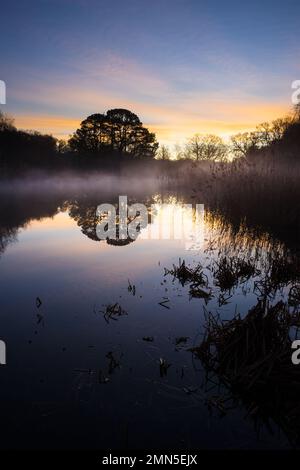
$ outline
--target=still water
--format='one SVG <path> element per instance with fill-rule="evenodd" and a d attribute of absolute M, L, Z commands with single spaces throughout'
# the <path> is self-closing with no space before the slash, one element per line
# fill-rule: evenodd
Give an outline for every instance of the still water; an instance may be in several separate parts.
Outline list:
<path fill-rule="evenodd" d="M 275 423 L 257 428 L 241 403 L 224 413 L 209 404 L 219 391 L 207 384 L 202 364 L 189 349 L 201 343 L 205 315 L 210 311 L 230 320 L 238 311 L 243 317 L 258 300 L 257 282 L 270 267 L 271 260 L 282 256 L 286 249 L 283 243 L 262 230 L 258 233 L 244 223 L 235 228 L 221 214 L 206 209 L 203 245 L 192 250 L 181 240 L 149 240 L 142 237 L 128 244 L 112 244 L 106 241 L 99 241 L 95 235 L 97 205 L 106 202 L 117 204 L 119 194 L 124 194 L 124 188 L 105 192 L 80 190 L 75 183 L 76 189 L 54 188 L 7 188 L 1 192 L 0 317 L 0 337 L 7 345 L 7 364 L 0 367 L 1 448 L 158 448 L 266 448 L 290 446 L 286 436 Z M 236 282 L 227 290 L 216 280 L 220 260 L 237 256 L 244 260 L 250 260 L 257 270 Z M 180 281 L 172 271 L 184 261 L 191 268 L 201 265 L 206 282 L 200 296 L 191 296 L 190 283 Z M 165 194 L 150 190 L 145 194 L 127 189 L 128 201 L 148 203 L 162 202 L 181 207 L 184 197 L 176 192 Z M 287 298 L 289 280 L 274 293 L 272 301 Z"/>

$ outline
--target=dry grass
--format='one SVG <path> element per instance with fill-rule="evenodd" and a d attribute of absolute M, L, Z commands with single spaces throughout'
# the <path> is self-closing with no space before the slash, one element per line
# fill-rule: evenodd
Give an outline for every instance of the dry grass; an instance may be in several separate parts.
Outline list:
<path fill-rule="evenodd" d="M 165 268 L 165 276 L 171 274 L 174 279 L 178 279 L 182 286 L 188 283 L 192 283 L 193 287 L 206 286 L 207 284 L 207 278 L 203 272 L 203 269 L 201 265 L 199 265 L 193 268 L 186 266 L 185 261 L 181 261 L 179 258 L 179 265 L 177 266 L 173 264 L 173 269 L 169 270 L 170 269 Z"/>

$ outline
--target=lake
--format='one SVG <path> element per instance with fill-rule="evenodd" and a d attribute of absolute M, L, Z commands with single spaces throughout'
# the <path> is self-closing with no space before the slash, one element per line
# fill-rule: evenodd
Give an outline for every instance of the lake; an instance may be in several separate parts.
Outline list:
<path fill-rule="evenodd" d="M 219 210 L 209 207 L 191 191 L 165 190 L 146 181 L 136 185 L 106 180 L 89 181 L 2 183 L 0 209 L 0 307 L 0 337 L 6 344 L 6 364 L 0 367 L 0 402 L 2 429 L 1 448 L 179 448 L 286 448 L 292 445 L 290 432 L 283 428 L 271 409 L 269 418 L 253 417 L 238 394 L 228 409 L 225 402 L 226 387 L 208 379 L 206 366 L 192 350 L 203 341 L 208 315 L 217 315 L 223 320 L 230 320 L 238 314 L 243 318 L 263 297 L 271 306 L 281 301 L 288 303 L 292 286 L 298 285 L 292 276 L 272 284 L 267 293 L 264 281 L 270 278 L 273 263 L 279 259 L 291 265 L 294 261 L 294 251 L 288 244 L 263 227 L 248 226 L 245 220 L 233 221 Z M 146 239 L 141 231 L 136 240 L 121 241 L 99 240 L 96 233 L 97 218 L 96 209 L 99 204 L 108 203 L 118 206 L 119 194 L 128 196 L 128 203 L 166 204 L 179 209 L 185 203 L 204 204 L 203 240 L 199 246 L 190 246 L 182 239 Z M 289 302 L 290 312 L 295 311 L 295 303 Z M 163 224 L 168 229 L 169 220 L 165 216 Z M 152 224 L 158 223 L 153 215 Z"/>

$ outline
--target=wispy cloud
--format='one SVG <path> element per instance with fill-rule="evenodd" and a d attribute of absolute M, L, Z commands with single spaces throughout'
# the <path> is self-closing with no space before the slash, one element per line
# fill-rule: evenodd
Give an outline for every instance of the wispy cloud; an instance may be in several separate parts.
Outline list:
<path fill-rule="evenodd" d="M 73 132 L 87 115 L 116 107 L 128 108 L 137 113 L 143 122 L 156 132 L 160 142 L 172 144 L 185 138 L 196 132 L 204 133 L 211 132 L 224 136 L 243 130 L 253 129 L 259 122 L 273 119 L 287 113 L 289 105 L 281 97 L 261 99 L 253 93 L 253 87 L 263 86 L 260 76 L 255 69 L 235 58 L 214 56 L 213 60 L 217 68 L 226 65 L 227 77 L 218 83 L 216 77 L 217 71 L 203 70 L 196 65 L 187 69 L 156 71 L 143 64 L 112 52 L 99 55 L 94 51 L 90 51 L 87 57 L 67 62 L 67 69 L 62 72 L 54 70 L 49 74 L 42 70 L 22 70 L 23 75 L 31 77 L 23 82 L 22 88 L 13 88 L 12 93 L 13 102 L 17 103 L 16 124 L 22 128 L 32 128 L 64 138 Z M 235 83 L 239 72 L 240 86 Z M 211 83 L 213 73 L 215 88 Z"/>

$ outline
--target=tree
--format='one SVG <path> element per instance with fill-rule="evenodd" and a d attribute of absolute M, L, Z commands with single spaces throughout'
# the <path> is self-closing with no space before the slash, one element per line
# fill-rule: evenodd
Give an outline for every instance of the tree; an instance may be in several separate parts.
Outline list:
<path fill-rule="evenodd" d="M 97 154 L 103 150 L 108 148 L 109 142 L 109 131 L 104 114 L 94 114 L 91 115 L 81 122 L 80 128 L 76 130 L 76 131 L 70 139 L 69 144 L 71 149 L 79 153 Z"/>
<path fill-rule="evenodd" d="M 142 125 L 137 115 L 128 110 L 122 109 L 114 109 L 108 111 L 106 116 L 110 127 L 111 145 L 113 150 L 117 150 L 120 154 L 133 151 L 137 140 L 137 135 Z"/>
<path fill-rule="evenodd" d="M 195 134 L 194 136 L 189 139 L 187 144 L 186 145 L 185 151 L 187 158 L 195 159 L 196 160 L 200 160 L 201 156 L 201 138 L 200 134 Z"/>
<path fill-rule="evenodd" d="M 248 155 L 250 153 L 258 148 L 259 137 L 258 133 L 254 132 L 247 132 L 243 133 L 239 133 L 231 137 L 231 150 L 235 157 L 239 158 L 244 157 L 245 159 Z"/>
<path fill-rule="evenodd" d="M 171 153 L 168 147 L 169 146 L 163 145 L 159 148 L 157 155 L 157 159 L 164 160 L 170 160 L 171 158 Z"/>
<path fill-rule="evenodd" d="M 63 139 L 58 139 L 56 142 L 56 147 L 58 154 L 65 154 L 69 152 L 70 150 L 70 148 L 67 142 Z"/>
<path fill-rule="evenodd" d="M 270 123 L 266 122 L 260 124 L 256 127 L 256 131 L 251 134 L 256 134 L 257 142 L 255 143 L 259 146 L 268 146 L 275 142 L 280 141 L 288 128 L 292 122 L 292 117 L 287 117 L 285 118 L 280 118 L 275 120 Z"/>
<path fill-rule="evenodd" d="M 113 109 L 104 114 L 94 114 L 82 121 L 80 127 L 69 140 L 69 144 L 72 150 L 79 153 L 87 154 L 91 154 L 95 156 L 113 154 L 118 156 L 125 155 L 129 155 L 136 158 L 143 157 L 154 158 L 158 145 L 155 135 L 143 126 L 137 115 L 126 109 Z"/>
<path fill-rule="evenodd" d="M 187 157 L 193 159 L 197 160 L 220 161 L 225 161 L 227 154 L 227 148 L 220 137 L 212 134 L 202 135 L 196 134 L 188 140 L 185 151 Z"/>
<path fill-rule="evenodd" d="M 14 125 L 14 119 L 5 114 L 0 110 L 0 132 L 3 131 L 15 131 L 16 129 Z"/>
<path fill-rule="evenodd" d="M 134 132 L 131 136 L 131 144 L 127 145 L 126 152 L 132 156 L 138 158 L 154 158 L 156 154 L 159 145 L 157 141 L 156 142 L 156 137 L 154 133 L 149 132 L 149 130 L 141 125 L 136 128 Z"/>
<path fill-rule="evenodd" d="M 180 144 L 176 143 L 174 146 L 174 150 L 175 160 L 180 160 L 185 159 L 185 154 L 184 150 Z"/>

